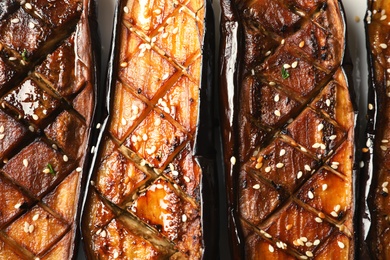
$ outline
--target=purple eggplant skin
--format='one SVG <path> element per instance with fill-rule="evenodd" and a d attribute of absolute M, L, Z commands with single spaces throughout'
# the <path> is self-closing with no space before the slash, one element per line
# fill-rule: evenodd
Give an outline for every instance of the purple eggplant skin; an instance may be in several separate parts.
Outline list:
<path fill-rule="evenodd" d="M 266 131 L 258 131 L 256 136 L 251 132 L 247 131 L 247 139 L 241 137 L 246 135 L 239 132 L 244 127 L 237 122 L 242 116 L 239 111 L 251 100 L 240 100 L 241 92 L 248 91 L 242 89 L 244 74 L 249 75 L 251 67 L 245 68 L 249 62 L 257 63 L 244 55 L 247 49 L 252 54 L 256 52 L 254 46 L 245 46 L 245 27 L 242 20 L 261 11 L 246 9 L 247 14 L 239 10 L 246 5 L 246 1 L 240 2 L 229 0 L 221 0 L 221 7 L 222 13 L 221 17 L 220 66 L 220 100 L 221 132 L 223 143 L 224 170 L 226 186 L 228 230 L 231 254 L 231 259 L 246 259 L 246 253 L 248 249 L 245 239 L 249 232 L 243 226 L 243 217 L 239 214 L 240 202 L 239 193 L 240 185 L 246 186 L 246 182 L 240 181 L 239 176 L 244 167 L 240 168 L 249 158 L 245 150 L 239 148 L 243 146 L 252 148 L 252 142 L 258 144 L 263 142 L 267 144 L 274 134 L 269 135 Z M 352 141 L 355 147 L 357 142 L 356 122 L 358 113 L 352 81 L 352 63 L 347 49 L 345 40 L 342 47 L 344 51 L 341 61 L 343 70 L 347 78 L 347 86 L 352 108 L 352 130 L 355 134 Z M 352 148 L 350 161 L 353 166 L 351 183 L 352 187 L 352 210 L 353 232 L 357 232 L 358 217 L 355 209 L 358 193 L 357 168 L 354 162 L 356 155 L 356 147 Z M 351 246 L 350 257 L 358 257 L 357 234 L 354 233 L 350 240 Z M 341 1 L 336 1 L 341 10 L 342 26 L 346 28 L 344 13 Z M 284 29 L 295 30 L 287 27 L 279 31 L 274 27 L 271 34 L 276 32 L 283 35 Z M 294 10 L 294 1 L 289 1 L 288 7 Z M 257 40 L 259 45 L 263 44 L 260 36 Z M 326 3 L 319 8 L 327 9 Z M 268 251 L 268 246 L 262 248 Z M 283 3 L 283 1 L 274 1 L 278 3 Z M 328 1 L 315 1 L 323 3 Z M 252 26 L 256 27 L 255 22 Z M 254 5 L 254 2 L 249 2 Z"/>
<path fill-rule="evenodd" d="M 362 197 L 360 203 L 362 207 L 360 211 L 362 218 L 360 224 L 362 232 L 360 238 L 361 259 L 388 259 L 390 254 L 389 237 L 390 220 L 389 216 L 390 212 L 387 186 L 388 180 L 388 163 L 387 147 L 389 111 L 389 96 L 387 74 L 388 64 L 387 60 L 388 52 L 387 48 L 383 48 L 383 44 L 389 44 L 387 39 L 389 32 L 387 26 L 388 20 L 382 18 L 382 13 L 389 11 L 389 5 L 388 1 L 374 1 L 368 0 L 367 11 L 364 22 L 366 33 L 367 61 L 368 60 L 369 75 L 367 105 L 368 103 L 367 118 L 367 122 L 363 152 L 362 162 L 365 166 L 361 169 Z M 373 12 L 380 10 L 380 13 Z"/>
<path fill-rule="evenodd" d="M 202 254 L 202 259 L 218 259 L 218 214 L 217 179 L 215 161 L 214 134 L 213 132 L 214 122 L 214 108 L 215 64 L 215 50 L 214 17 L 212 6 L 212 0 L 204 0 L 206 12 L 204 22 L 204 40 L 201 53 L 202 55 L 201 64 L 201 79 L 199 97 L 199 111 L 192 151 L 192 155 L 202 172 L 199 189 L 199 199 L 201 207 L 201 211 L 202 243 L 203 247 Z M 115 8 L 113 21 L 113 30 L 105 83 L 106 87 L 103 94 L 104 98 L 99 105 L 99 117 L 98 121 L 101 125 L 94 147 L 96 147 L 89 172 L 80 223 L 84 250 L 88 259 L 96 259 L 96 254 L 91 247 L 92 243 L 90 231 L 88 228 L 91 224 L 90 208 L 93 197 L 96 193 L 93 180 L 96 176 L 104 144 L 109 132 L 110 122 L 111 118 L 114 113 L 113 108 L 116 84 L 119 77 L 118 72 L 120 68 L 120 43 L 123 11 L 127 1 L 117 0 Z M 115 214 L 123 216 L 127 214 L 118 207 L 105 199 L 101 199 L 110 205 L 111 209 Z M 145 226 L 140 223 L 141 229 Z"/>

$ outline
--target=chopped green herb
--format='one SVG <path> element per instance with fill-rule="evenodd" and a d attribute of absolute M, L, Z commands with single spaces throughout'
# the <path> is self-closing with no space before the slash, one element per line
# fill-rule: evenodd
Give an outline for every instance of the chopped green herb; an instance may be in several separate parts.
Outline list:
<path fill-rule="evenodd" d="M 21 55 L 23 60 L 26 61 L 27 61 L 28 57 L 28 53 L 26 49 L 24 49 Z"/>
<path fill-rule="evenodd" d="M 50 163 L 49 164 L 48 162 L 47 167 L 49 170 L 50 174 L 55 175 L 56 175 L 56 173 L 54 169 Z"/>
<path fill-rule="evenodd" d="M 290 75 L 287 70 L 283 67 L 282 68 L 282 72 L 281 70 L 282 76 L 283 79 L 287 79 Z"/>

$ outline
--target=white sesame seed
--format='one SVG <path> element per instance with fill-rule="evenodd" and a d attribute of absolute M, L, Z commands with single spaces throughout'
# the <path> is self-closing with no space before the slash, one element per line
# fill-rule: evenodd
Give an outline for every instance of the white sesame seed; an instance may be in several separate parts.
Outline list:
<path fill-rule="evenodd" d="M 287 69 L 291 68 L 291 65 L 287 64 L 285 64 L 284 63 L 283 68 Z"/>
<path fill-rule="evenodd" d="M 388 186 L 388 182 L 387 181 L 382 183 L 382 187 L 387 187 Z"/>
<path fill-rule="evenodd" d="M 262 168 L 263 164 L 261 163 L 257 163 L 255 166 L 256 169 L 258 169 Z"/>
<path fill-rule="evenodd" d="M 280 98 L 279 94 L 276 94 L 274 98 L 274 101 L 277 102 L 281 99 Z"/>
<path fill-rule="evenodd" d="M 28 233 L 29 231 L 29 224 L 26 222 L 24 222 L 24 228 L 23 229 L 25 233 Z"/>
<path fill-rule="evenodd" d="M 312 242 L 308 242 L 304 245 L 306 245 L 306 247 L 310 247 L 314 244 Z"/>
<path fill-rule="evenodd" d="M 330 99 L 326 99 L 326 101 L 325 102 L 328 107 L 332 104 L 331 103 Z"/>
<path fill-rule="evenodd" d="M 119 257 L 119 254 L 116 250 L 113 255 L 113 258 L 116 259 Z"/>
<path fill-rule="evenodd" d="M 286 154 L 286 150 L 285 149 L 281 149 L 279 155 L 280 156 L 284 156 Z"/>
<path fill-rule="evenodd" d="M 231 164 L 234 165 L 236 164 L 236 159 L 233 155 L 230 159 Z"/>
<path fill-rule="evenodd" d="M 383 15 L 380 17 L 380 21 L 383 21 L 387 19 L 387 15 Z"/>
<path fill-rule="evenodd" d="M 81 167 L 77 167 L 76 170 L 76 172 L 82 172 L 82 168 Z"/>
<path fill-rule="evenodd" d="M 32 116 L 33 120 L 38 120 L 39 119 L 38 115 L 34 114 Z"/>
<path fill-rule="evenodd" d="M 316 216 L 315 221 L 318 223 L 322 223 L 323 222 L 321 218 L 317 217 Z"/>
<path fill-rule="evenodd" d="M 313 199 L 314 197 L 314 195 L 312 191 L 309 191 L 308 194 L 309 199 Z"/>
<path fill-rule="evenodd" d="M 32 5 L 29 3 L 25 3 L 25 8 L 31 10 L 32 9 Z"/>
<path fill-rule="evenodd" d="M 311 171 L 311 167 L 309 165 L 305 165 L 304 167 L 306 171 Z"/>
<path fill-rule="evenodd" d="M 144 133 L 142 137 L 143 141 L 147 141 L 148 140 L 148 136 L 145 132 L 145 135 Z"/>
<path fill-rule="evenodd" d="M 380 145 L 381 150 L 386 151 L 387 151 L 388 148 L 387 147 L 382 145 L 381 147 Z"/>
<path fill-rule="evenodd" d="M 282 39 L 281 42 L 282 46 L 285 42 L 285 39 Z"/>
<path fill-rule="evenodd" d="M 369 103 L 368 105 L 368 109 L 371 110 L 375 109 L 374 108 L 373 104 Z"/>
<path fill-rule="evenodd" d="M 305 43 L 306 42 L 302 41 L 299 43 L 299 47 L 301 48 L 304 47 Z"/>
<path fill-rule="evenodd" d="M 123 9 L 126 14 L 130 13 L 129 12 L 129 9 L 126 5 L 124 8 L 125 9 Z"/>
<path fill-rule="evenodd" d="M 337 241 L 338 245 L 341 249 L 345 248 L 345 246 L 343 242 L 339 241 Z"/>
<path fill-rule="evenodd" d="M 8 60 L 13 61 L 17 60 L 17 58 L 15 57 L 9 57 Z"/>
<path fill-rule="evenodd" d="M 304 246 L 304 242 L 300 239 L 299 238 L 295 241 L 299 244 L 297 245 Z"/>
<path fill-rule="evenodd" d="M 313 257 L 313 253 L 310 251 L 306 251 L 305 254 L 309 257 Z"/>
<path fill-rule="evenodd" d="M 331 135 L 329 138 L 329 140 L 334 140 L 338 137 L 335 135 Z"/>
<path fill-rule="evenodd" d="M 69 159 L 67 155 L 63 155 L 63 160 L 64 162 L 68 162 Z"/>
<path fill-rule="evenodd" d="M 100 232 L 100 236 L 104 238 L 108 235 L 107 234 L 105 230 L 103 230 Z"/>
<path fill-rule="evenodd" d="M 338 217 L 338 214 L 334 211 L 333 210 L 330 214 L 332 215 L 330 216 L 337 217 Z"/>
<path fill-rule="evenodd" d="M 314 240 L 313 245 L 316 246 L 320 244 L 320 240 L 319 239 L 315 239 L 317 240 Z"/>
<path fill-rule="evenodd" d="M 324 191 L 327 190 L 328 186 L 327 184 L 323 184 L 322 187 L 323 192 Z"/>
<path fill-rule="evenodd" d="M 307 242 L 308 241 L 307 237 L 300 237 L 300 240 L 304 242 Z"/>
<path fill-rule="evenodd" d="M 38 220 L 39 218 L 39 214 L 35 214 L 32 219 L 34 221 Z"/>
<path fill-rule="evenodd" d="M 43 173 L 47 174 L 50 173 L 50 169 L 46 167 L 43 169 Z"/>
<path fill-rule="evenodd" d="M 383 49 L 387 49 L 387 44 L 383 43 L 379 44 L 379 48 L 380 47 Z"/>
<path fill-rule="evenodd" d="M 271 53 L 271 51 L 267 51 L 265 54 L 265 56 L 269 56 Z"/>
<path fill-rule="evenodd" d="M 269 245 L 269 250 L 271 253 L 274 252 L 274 247 L 271 245 Z"/>
<path fill-rule="evenodd" d="M 321 122 L 317 127 L 318 132 L 319 131 L 323 130 L 324 126 Z"/>
<path fill-rule="evenodd" d="M 277 84 L 274 82 L 269 82 L 270 87 L 271 86 L 275 86 Z"/>
<path fill-rule="evenodd" d="M 260 189 L 260 184 L 255 184 L 254 186 L 253 184 L 253 189 L 257 190 Z"/>
<path fill-rule="evenodd" d="M 312 146 L 312 148 L 316 149 L 319 148 L 320 148 L 321 144 L 319 143 L 314 143 Z"/>
<path fill-rule="evenodd" d="M 279 169 L 284 167 L 284 164 L 282 163 L 277 163 L 276 165 L 277 169 L 278 167 Z"/>
<path fill-rule="evenodd" d="M 279 110 L 275 110 L 274 113 L 278 118 L 279 116 L 280 118 L 281 114 Z"/>
<path fill-rule="evenodd" d="M 179 172 L 175 170 L 173 170 L 172 173 L 173 176 L 178 176 L 179 174 Z"/>
<path fill-rule="evenodd" d="M 11 23 L 17 24 L 18 23 L 19 23 L 20 20 L 17 18 L 13 18 L 15 19 L 11 19 Z"/>
<path fill-rule="evenodd" d="M 186 214 L 183 214 L 182 217 L 182 222 L 186 222 L 187 221 L 187 217 Z"/>
<path fill-rule="evenodd" d="M 3 140 L 5 136 L 5 134 L 0 134 L 0 140 Z"/>
<path fill-rule="evenodd" d="M 177 34 L 179 29 L 177 26 L 176 28 L 174 28 L 172 32 L 173 34 Z"/>
<path fill-rule="evenodd" d="M 29 22 L 28 25 L 29 28 L 32 29 L 36 26 L 35 25 L 33 22 Z"/>
<path fill-rule="evenodd" d="M 30 225 L 28 229 L 29 233 L 32 233 L 33 232 L 35 228 L 34 225 Z"/>
<path fill-rule="evenodd" d="M 269 166 L 265 168 L 265 172 L 268 173 L 271 171 L 271 167 Z"/>
<path fill-rule="evenodd" d="M 301 171 L 300 170 L 297 174 L 297 179 L 299 179 L 303 176 L 303 172 Z"/>
<path fill-rule="evenodd" d="M 382 187 L 382 191 L 385 193 L 389 193 L 388 190 L 388 188 L 386 187 Z"/>
<path fill-rule="evenodd" d="M 126 119 L 124 118 L 122 118 L 121 121 L 122 125 L 126 125 L 127 123 Z"/>
<path fill-rule="evenodd" d="M 28 160 L 27 159 L 23 159 L 23 165 L 26 167 L 28 167 Z"/>
<path fill-rule="evenodd" d="M 294 61 L 291 65 L 292 68 L 296 68 L 298 64 L 298 61 Z"/>
<path fill-rule="evenodd" d="M 303 152 L 307 152 L 307 149 L 303 147 L 300 147 L 300 150 Z"/>
<path fill-rule="evenodd" d="M 365 164 L 364 161 L 360 161 L 360 168 L 364 168 Z"/>
<path fill-rule="evenodd" d="M 21 207 L 22 203 L 18 203 L 14 205 L 15 210 L 16 209 L 19 209 Z"/>
<path fill-rule="evenodd" d="M 4 133 L 5 129 L 3 125 L 1 125 L 0 128 L 0 133 Z"/>

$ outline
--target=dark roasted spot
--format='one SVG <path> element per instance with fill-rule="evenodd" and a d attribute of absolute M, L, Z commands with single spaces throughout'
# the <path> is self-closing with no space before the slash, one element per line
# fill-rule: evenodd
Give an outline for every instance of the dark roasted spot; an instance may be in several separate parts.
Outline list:
<path fill-rule="evenodd" d="M 140 94 L 142 93 L 142 89 L 140 88 L 138 88 L 137 93 Z"/>

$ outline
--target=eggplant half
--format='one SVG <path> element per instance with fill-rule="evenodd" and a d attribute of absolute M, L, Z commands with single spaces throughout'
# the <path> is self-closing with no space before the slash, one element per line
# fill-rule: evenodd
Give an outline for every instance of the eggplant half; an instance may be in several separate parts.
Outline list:
<path fill-rule="evenodd" d="M 79 203 L 82 190 L 83 171 L 87 168 L 90 132 L 95 105 L 96 85 L 96 66 L 95 53 L 91 43 L 96 42 L 95 2 L 87 0 L 30 0 L 26 1 L 2 0 L 0 4 L 0 190 L 1 197 L 0 210 L 0 259 L 71 259 L 75 257 L 80 208 Z"/>
<path fill-rule="evenodd" d="M 222 0 L 221 73 L 221 117 L 228 205 L 228 221 L 233 259 L 355 259 L 354 195 L 355 123 L 356 117 L 353 90 L 349 83 L 343 66 L 346 46 L 344 14 L 339 0 L 321 0 L 311 1 L 289 0 L 285 1 L 273 0 L 246 1 Z"/>
<path fill-rule="evenodd" d="M 368 122 L 366 134 L 366 143 L 363 149 L 364 157 L 362 166 L 364 166 L 362 174 L 364 186 L 362 193 L 367 194 L 366 201 L 362 201 L 361 205 L 366 205 L 362 215 L 364 217 L 363 226 L 364 233 L 362 234 L 364 254 L 362 259 L 390 259 L 390 206 L 389 185 L 390 177 L 389 150 L 390 130 L 389 126 L 390 118 L 390 80 L 389 76 L 390 68 L 390 42 L 389 38 L 390 32 L 389 23 L 390 21 L 387 15 L 390 11 L 390 1 L 376 0 L 378 1 L 368 1 L 368 9 L 365 20 L 369 68 L 368 116 Z"/>
<path fill-rule="evenodd" d="M 212 105 L 211 101 L 213 70 L 213 26 L 211 5 L 209 1 L 184 0 L 178 1 L 146 1 L 122 0 L 117 3 L 114 20 L 114 29 L 107 80 L 108 87 L 106 116 L 102 122 L 102 131 L 98 141 L 96 156 L 83 212 L 82 230 L 85 249 L 88 259 L 215 259 L 216 244 L 215 201 L 212 125 Z"/>

